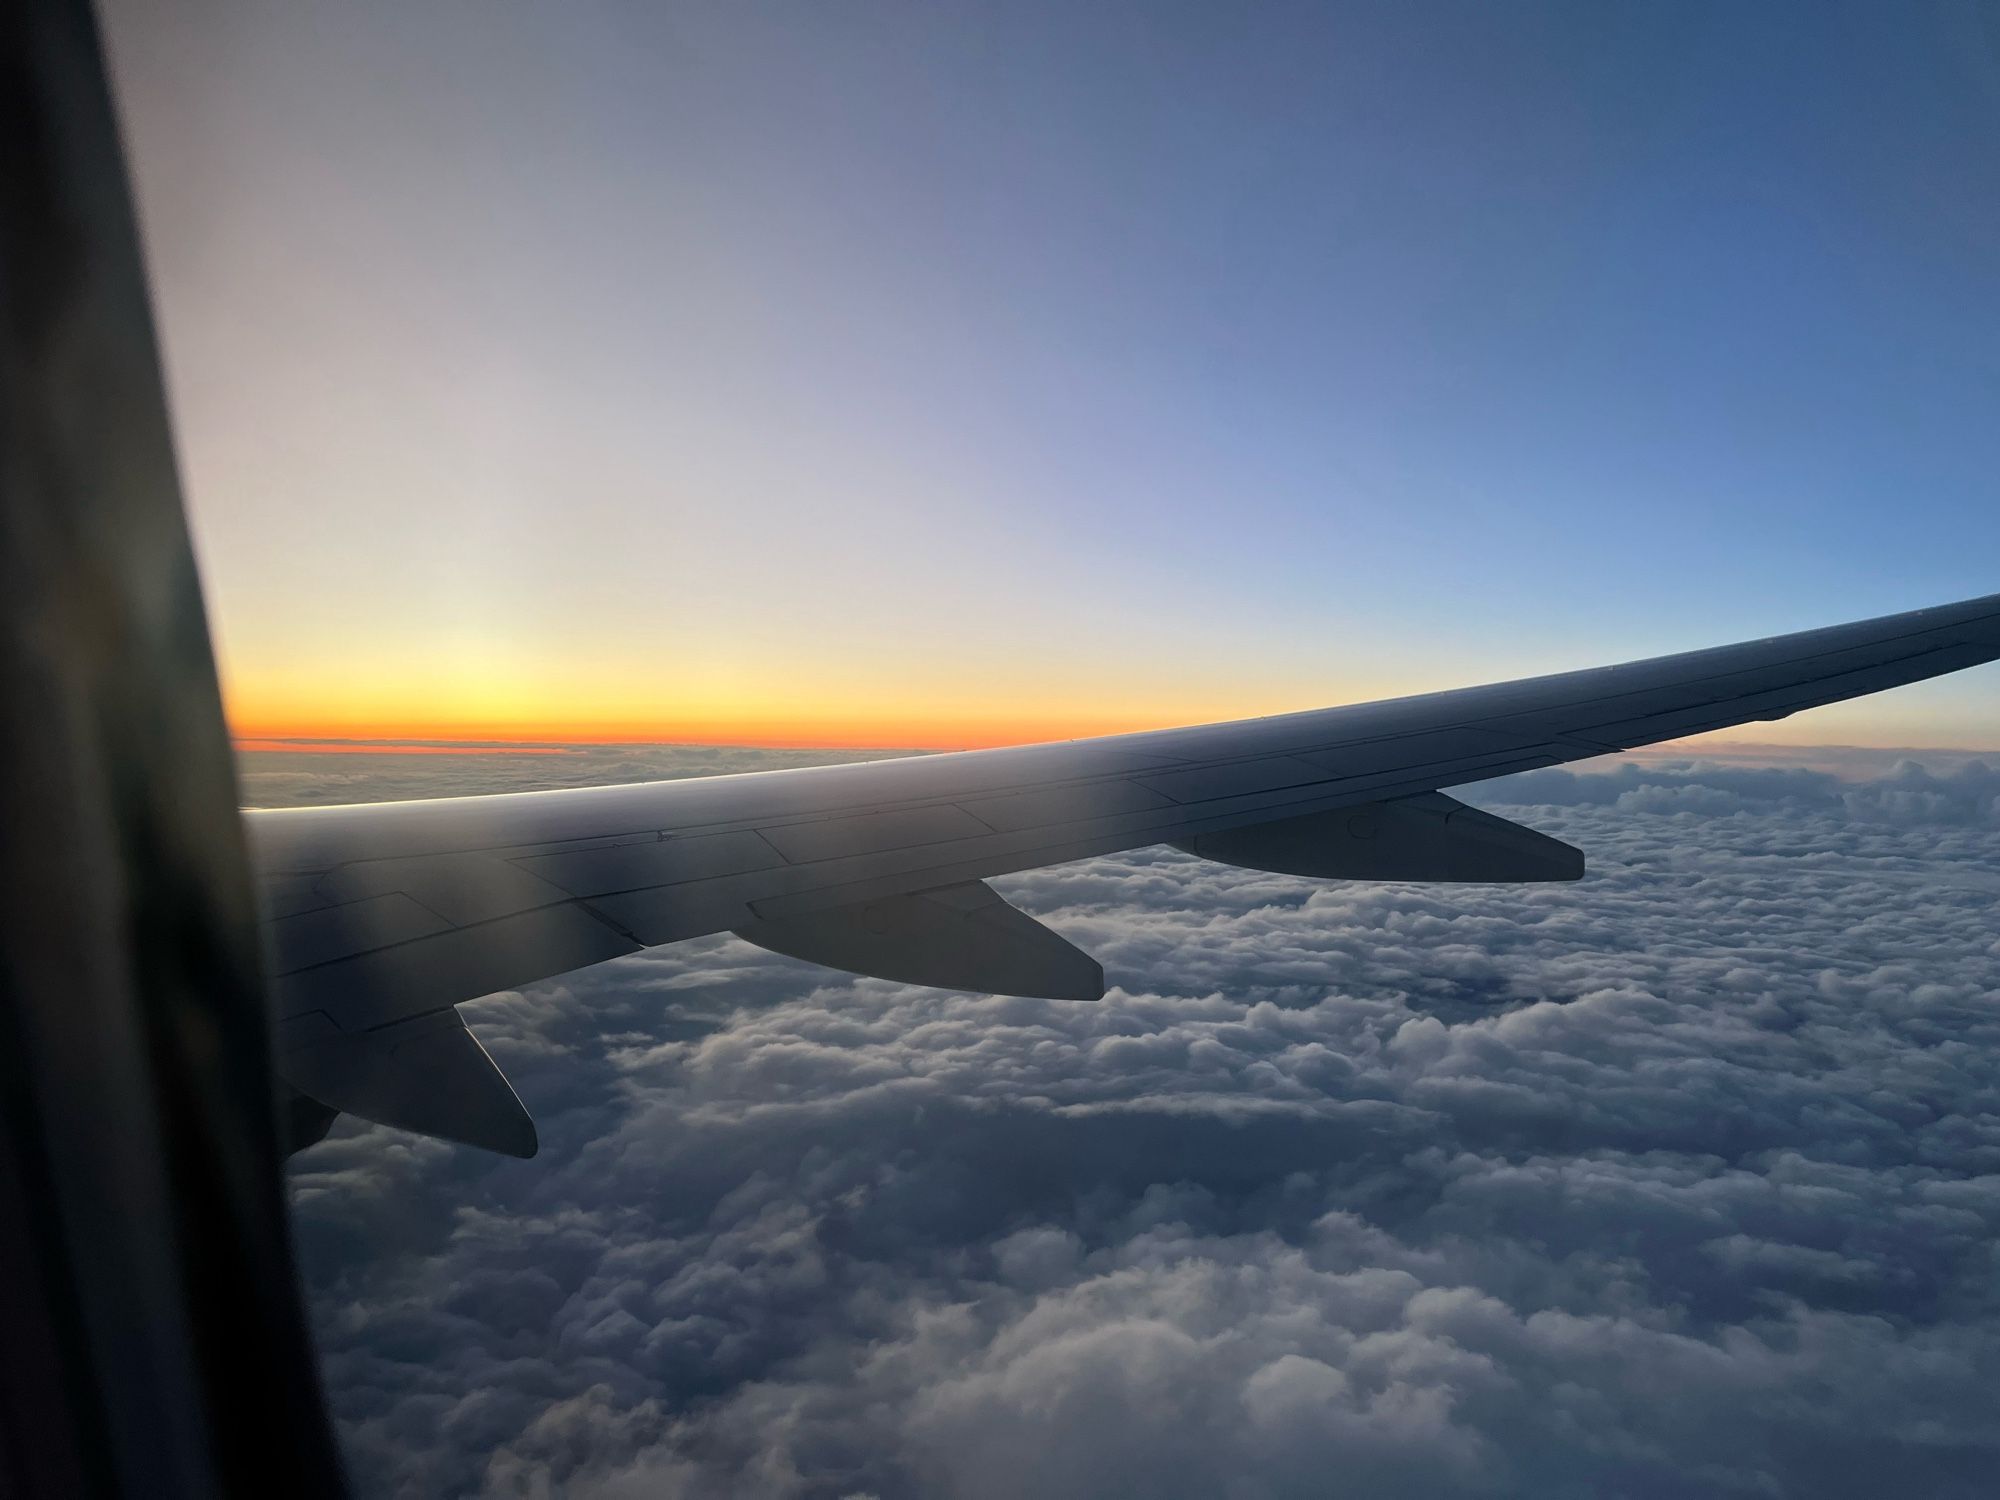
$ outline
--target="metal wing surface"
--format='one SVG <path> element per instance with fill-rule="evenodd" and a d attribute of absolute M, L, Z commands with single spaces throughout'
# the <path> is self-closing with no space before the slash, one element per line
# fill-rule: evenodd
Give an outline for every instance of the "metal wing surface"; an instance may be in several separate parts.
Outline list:
<path fill-rule="evenodd" d="M 984 886 L 985 878 L 1167 841 L 1230 863 L 1319 875 L 1404 879 L 1574 879 L 1582 870 L 1576 850 L 1441 796 L 1441 789 L 1838 702 L 2000 658 L 2000 595 L 1870 621 L 1591 670 L 1268 718 L 1041 745 L 622 786 L 246 814 L 263 891 L 284 1075 L 299 1092 L 332 1108 L 525 1155 L 534 1149 L 533 1125 L 451 1006 L 653 945 L 730 929 L 773 949 L 864 973 L 990 992 L 1095 998 L 1103 982 L 1094 962 Z"/>

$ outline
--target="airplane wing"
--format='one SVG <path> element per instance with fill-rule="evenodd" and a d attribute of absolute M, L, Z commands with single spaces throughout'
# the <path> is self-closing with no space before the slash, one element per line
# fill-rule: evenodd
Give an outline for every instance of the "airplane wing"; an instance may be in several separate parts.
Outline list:
<path fill-rule="evenodd" d="M 1578 850 L 1448 798 L 1441 789 L 1821 706 L 2000 658 L 2000 594 L 1957 604 L 1646 661 L 1454 691 L 1235 722 L 1058 743 L 636 785 L 245 814 L 264 899 L 281 1073 L 298 1093 L 328 1108 L 512 1154 L 533 1155 L 536 1133 L 516 1095 L 457 1015 L 454 1004 L 663 943 L 726 930 L 781 953 L 868 975 L 985 992 L 1095 1000 L 1104 988 L 1097 963 L 985 886 L 986 878 L 1163 842 L 1242 867 L 1335 878 L 1504 881 L 1577 879 L 1584 867 Z"/>

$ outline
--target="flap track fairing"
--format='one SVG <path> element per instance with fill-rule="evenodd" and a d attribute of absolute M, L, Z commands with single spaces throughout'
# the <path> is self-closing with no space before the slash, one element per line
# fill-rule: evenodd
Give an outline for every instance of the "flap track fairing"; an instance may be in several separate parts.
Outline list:
<path fill-rule="evenodd" d="M 1579 880 L 1584 872 L 1584 854 L 1574 846 L 1467 805 L 1441 793 L 1434 792 L 1202 834 L 1173 845 L 1204 858 L 1249 869 L 1322 878 L 1381 881 L 1518 883 Z"/>
<path fill-rule="evenodd" d="M 539 1142 L 532 1119 L 496 1063 L 467 1028 L 455 1008 L 449 1007 L 358 1034 L 328 1034 L 284 1048 L 278 1070 L 294 1089 L 330 1108 L 374 1121 L 522 1158 L 535 1156 Z"/>
<path fill-rule="evenodd" d="M 1058 999 L 1097 1000 L 1104 994 L 1103 971 L 1096 961 L 1038 921 L 1008 904 L 984 882 L 974 881 L 813 912 L 762 919 L 737 929 L 737 935 L 768 950 L 822 965 L 899 982 L 986 993 Z"/>

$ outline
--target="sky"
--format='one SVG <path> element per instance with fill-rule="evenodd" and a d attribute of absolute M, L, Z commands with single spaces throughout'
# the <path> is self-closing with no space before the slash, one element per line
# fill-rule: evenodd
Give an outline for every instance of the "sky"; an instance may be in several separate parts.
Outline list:
<path fill-rule="evenodd" d="M 144 220 L 187 491 L 234 722 L 245 735 L 666 740 L 937 747 L 1062 736 L 1318 706 L 1692 648 L 1978 595 L 2000 588 L 2000 21 L 1979 5 L 1297 4 L 489 4 L 108 0 L 103 9 Z M 1992 669 L 1757 732 L 1856 744 L 2000 745 Z"/>
<path fill-rule="evenodd" d="M 999 889 L 1104 962 L 1109 992 L 1094 1004 L 956 994 L 837 974 L 718 936 L 650 951 L 462 1008 L 538 1120 L 541 1154 L 519 1162 L 347 1119 L 292 1164 L 293 1209 L 326 1383 L 358 1500 L 1088 1500 L 1135 1493 L 1166 1500 L 1459 1500 L 1463 1497 L 1987 1500 L 2000 1466 L 1993 1407 L 2000 1355 L 2000 762 L 1842 753 L 1808 766 L 1748 752 L 1537 771 L 1460 792 L 1587 851 L 1581 883 L 1508 887 L 1314 882 L 1231 869 L 1161 847 L 1005 878 Z M 795 764 L 797 752 L 581 748 L 571 757 L 247 754 L 258 800 L 303 803 L 627 777 L 635 753 L 654 776 Z"/>

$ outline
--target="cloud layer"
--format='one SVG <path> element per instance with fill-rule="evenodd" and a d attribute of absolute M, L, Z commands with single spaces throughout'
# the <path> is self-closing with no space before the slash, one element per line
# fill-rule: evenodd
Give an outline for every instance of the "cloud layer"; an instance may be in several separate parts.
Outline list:
<path fill-rule="evenodd" d="M 1574 888 L 1325 885 L 1222 868 L 1159 849 L 1004 881 L 1005 893 L 1101 958 L 1114 989 L 1097 1005 L 975 997 L 844 977 L 717 938 L 644 954 L 466 1009 L 540 1122 L 543 1155 L 520 1164 L 349 1122 L 295 1164 L 295 1201 L 329 1385 L 362 1496 L 1274 1496 L 1991 1494 L 2000 1470 L 1992 1401 L 2000 1367 L 2000 775 L 1977 764 L 1849 782 L 1815 772 L 1693 763 L 1531 774 L 1479 788 L 1476 800 L 1586 848 L 1593 874 Z"/>

